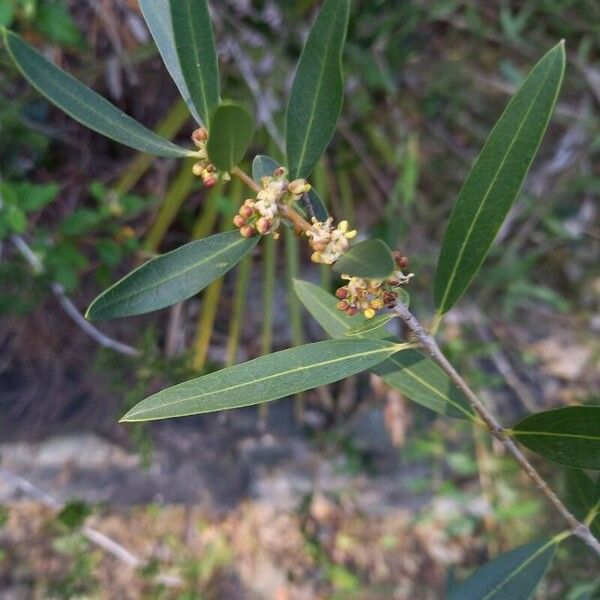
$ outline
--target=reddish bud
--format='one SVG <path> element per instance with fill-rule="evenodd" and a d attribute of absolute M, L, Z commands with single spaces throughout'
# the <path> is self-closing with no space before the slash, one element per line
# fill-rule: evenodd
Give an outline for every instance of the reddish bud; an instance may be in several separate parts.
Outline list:
<path fill-rule="evenodd" d="M 247 225 L 245 226 L 244 226 L 240 229 L 240 233 L 243 237 L 248 238 L 253 236 L 254 235 L 256 231 L 254 227 Z"/>
<path fill-rule="evenodd" d="M 408 267 L 409 263 L 408 258 L 400 253 L 400 252 L 395 251 L 393 254 L 394 259 L 396 264 L 400 269 L 404 269 Z"/>
<path fill-rule="evenodd" d="M 346 312 L 349 316 L 353 316 L 357 314 L 358 312 L 358 308 L 353 306 L 349 306 L 346 310 Z"/>
<path fill-rule="evenodd" d="M 200 127 L 193 132 L 191 137 L 193 142 L 195 143 L 202 142 L 206 141 L 208 138 L 208 132 L 204 127 Z"/>
<path fill-rule="evenodd" d="M 343 299 L 347 298 L 348 294 L 348 290 L 344 287 L 341 287 L 336 290 L 335 295 L 338 299 Z"/>
<path fill-rule="evenodd" d="M 342 311 L 346 311 L 349 307 L 348 303 L 344 301 L 341 301 L 337 303 L 337 309 Z"/>
<path fill-rule="evenodd" d="M 233 224 L 238 228 L 239 228 L 243 227 L 246 223 L 246 222 L 245 218 L 241 215 L 238 214 L 234 216 L 233 220 Z"/>
<path fill-rule="evenodd" d="M 211 176 L 207 176 L 203 181 L 204 186 L 209 188 L 212 187 L 217 184 L 218 180 L 215 177 Z"/>
<path fill-rule="evenodd" d="M 247 205 L 243 205 L 239 210 L 239 214 L 243 217 L 247 218 L 251 217 L 254 213 L 254 211 L 251 207 Z"/>
<path fill-rule="evenodd" d="M 272 223 L 270 219 L 263 217 L 261 217 L 256 223 L 256 228 L 259 233 L 263 235 L 269 233 Z"/>
<path fill-rule="evenodd" d="M 285 171 L 284 167 L 280 166 L 275 169 L 274 174 L 273 172 L 274 177 L 282 177 L 284 174 L 285 176 Z"/>

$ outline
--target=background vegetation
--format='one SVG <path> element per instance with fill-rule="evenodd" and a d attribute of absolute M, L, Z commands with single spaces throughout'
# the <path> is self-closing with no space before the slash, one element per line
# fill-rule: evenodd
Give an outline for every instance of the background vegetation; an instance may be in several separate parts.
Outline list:
<path fill-rule="evenodd" d="M 364 376 L 268 408 L 143 427 L 117 426 L 117 417 L 147 394 L 189 376 L 323 335 L 288 291 L 291 278 L 301 272 L 305 279 L 329 278 L 306 259 L 291 236 L 272 242 L 198 297 L 167 311 L 101 326 L 109 340 L 85 334 L 70 308 L 82 308 L 106 286 L 146 257 L 227 227 L 245 192 L 234 182 L 205 191 L 191 174 L 190 163 L 176 171 L 173 161 L 139 156 L 88 131 L 52 108 L 17 75 L 4 52 L 0 53 L 1 297 L 2 499 L 8 507 L 0 535 L 0 585 L 21 597 L 135 597 L 161 598 L 282 597 L 432 598 L 489 556 L 529 540 L 550 526 L 547 509 L 499 450 L 461 423 L 435 417 Z M 562 37 L 567 41 L 567 76 L 551 128 L 524 189 L 482 273 L 445 328 L 445 350 L 508 424 L 535 410 L 590 400 L 599 383 L 598 308 L 600 302 L 598 205 L 600 150 L 600 11 L 593 2 L 554 0 L 535 2 L 387 2 L 354 2 L 345 57 L 347 95 L 338 132 L 312 180 L 334 214 L 408 254 L 412 263 L 411 303 L 423 315 L 429 313 L 434 262 L 457 189 L 506 101 L 530 66 Z M 132 1 L 67 2 L 3 0 L 0 17 L 60 64 L 138 119 L 174 139 L 187 140 L 192 127 Z M 232 0 L 213 4 L 222 67 L 231 97 L 250 103 L 263 127 L 256 150 L 277 156 L 292 70 L 316 6 L 313 2 L 249 3 Z M 566 544 L 539 598 L 581 598 L 593 586 L 594 560 L 575 542 Z M 85 532 L 90 520 L 145 562 L 116 568 Z M 564 473 L 540 464 L 552 478 Z M 96 463 L 85 462 L 87 442 Z M 35 484 L 29 491 L 16 472 Z"/>

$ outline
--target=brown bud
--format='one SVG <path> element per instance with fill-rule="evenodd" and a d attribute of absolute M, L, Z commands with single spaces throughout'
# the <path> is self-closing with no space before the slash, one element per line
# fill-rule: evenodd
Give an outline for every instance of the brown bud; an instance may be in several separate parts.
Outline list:
<path fill-rule="evenodd" d="M 348 295 L 348 291 L 345 287 L 341 287 L 336 290 L 335 295 L 337 298 L 341 299 L 345 299 Z"/>
<path fill-rule="evenodd" d="M 254 211 L 251 207 L 247 205 L 243 205 L 239 210 L 239 214 L 243 217 L 247 218 L 251 217 L 254 213 Z"/>
<path fill-rule="evenodd" d="M 244 217 L 242 215 L 238 214 L 234 216 L 233 220 L 233 224 L 238 228 L 240 228 L 246 225 L 246 221 Z"/>
<path fill-rule="evenodd" d="M 353 316 L 357 314 L 358 312 L 358 308 L 353 306 L 349 306 L 346 310 L 346 312 L 349 316 Z"/>
<path fill-rule="evenodd" d="M 280 166 L 275 169 L 274 174 L 273 172 L 274 177 L 282 177 L 284 174 L 285 176 L 285 171 L 284 167 Z"/>
<path fill-rule="evenodd" d="M 387 281 L 388 284 L 394 287 L 396 287 L 400 285 L 400 281 L 396 278 L 390 277 Z"/>
<path fill-rule="evenodd" d="M 265 217 L 260 217 L 256 223 L 256 228 L 259 233 L 263 235 L 268 234 L 272 225 L 272 221 L 269 219 Z"/>
<path fill-rule="evenodd" d="M 193 142 L 196 144 L 200 142 L 205 142 L 208 138 L 208 132 L 205 127 L 201 127 L 193 131 L 191 138 Z"/>
<path fill-rule="evenodd" d="M 217 184 L 218 180 L 210 174 L 209 176 L 203 179 L 203 182 L 204 186 L 209 188 L 212 187 Z"/>
<path fill-rule="evenodd" d="M 336 304 L 338 310 L 344 311 L 348 310 L 349 306 L 347 302 L 343 301 L 341 301 Z"/>
<path fill-rule="evenodd" d="M 245 226 L 244 226 L 240 229 L 240 233 L 243 237 L 248 238 L 253 236 L 254 235 L 256 231 L 254 227 L 247 225 Z"/>
<path fill-rule="evenodd" d="M 396 250 L 393 254 L 394 259 L 396 264 L 400 269 L 404 269 L 408 267 L 409 263 L 408 258 L 397 251 Z"/>
<path fill-rule="evenodd" d="M 327 247 L 327 244 L 324 242 L 316 242 L 312 244 L 312 247 L 314 251 L 321 252 Z"/>

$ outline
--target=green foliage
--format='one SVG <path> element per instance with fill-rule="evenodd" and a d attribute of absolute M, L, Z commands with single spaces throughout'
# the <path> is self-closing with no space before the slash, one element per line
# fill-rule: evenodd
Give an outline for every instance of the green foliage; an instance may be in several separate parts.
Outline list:
<path fill-rule="evenodd" d="M 15 33 L 4 30 L 4 41 L 13 61 L 25 77 L 36 89 L 53 103 L 79 122 L 109 138 L 140 151 L 167 157 L 187 157 L 190 152 L 160 137 L 130 117 L 99 95 L 83 85 L 70 75 L 47 60 Z"/>
<path fill-rule="evenodd" d="M 442 245 L 435 280 L 434 295 L 439 314 L 445 314 L 462 295 L 481 266 L 500 227 L 514 201 L 545 132 L 561 86 L 565 63 L 564 43 L 561 42 L 546 54 L 535 67 L 511 101 L 495 126 L 458 195 Z"/>
<path fill-rule="evenodd" d="M 341 58 L 345 39 L 349 13 L 349 0 L 326 0 L 309 35 L 298 64 L 287 109 L 286 120 L 286 143 L 288 166 L 292 178 L 309 176 L 331 140 L 342 107 L 344 91 Z"/>
<path fill-rule="evenodd" d="M 242 238 L 237 230 L 216 235 L 189 243 L 174 250 L 149 261 L 127 275 L 96 298 L 89 307 L 85 317 L 92 320 L 103 320 L 146 313 L 166 307 L 186 299 L 194 295 L 235 266 L 257 243 L 258 237 Z"/>
<path fill-rule="evenodd" d="M 176 49 L 171 16 L 171 10 L 169 2 L 165 0 L 139 0 L 140 9 L 165 65 L 188 108 L 198 123 L 202 124 L 203 122 L 199 112 L 192 101 L 179 62 Z"/>
<path fill-rule="evenodd" d="M 218 60 L 214 42 L 211 20 L 206 0 L 169 0 L 174 41 L 181 73 L 192 102 L 203 123 L 208 127 L 211 114 L 220 101 Z M 169 70 L 174 71 L 173 67 Z"/>
<path fill-rule="evenodd" d="M 537 413 L 529 416 L 513 427 L 512 432 L 517 440 L 533 451 L 557 463 L 570 467 L 583 469 L 600 470 L 600 406 L 570 406 Z"/>
<path fill-rule="evenodd" d="M 383 341 L 365 340 L 334 340 L 299 346 L 254 359 L 181 384 L 157 393 L 141 402 L 123 417 L 121 421 L 142 421 L 184 416 L 253 405 L 295 394 L 320 385 L 326 385 L 367 369 L 391 355 L 397 349 L 397 344 Z"/>
<path fill-rule="evenodd" d="M 354 327 L 350 328 L 346 333 L 347 336 L 360 336 L 383 327 L 399 315 L 389 312 L 367 320 L 366 322 Z"/>
<path fill-rule="evenodd" d="M 68 529 L 75 529 L 81 527 L 84 523 L 87 517 L 91 515 L 92 511 L 91 507 L 86 503 L 82 501 L 72 501 L 65 505 L 61 510 L 57 516 L 57 521 Z"/>
<path fill-rule="evenodd" d="M 253 159 L 252 166 L 252 176 L 255 182 L 260 184 L 262 178 L 272 176 L 274 172 L 279 166 L 278 162 L 266 155 L 258 155 Z"/>
<path fill-rule="evenodd" d="M 524 545 L 501 555 L 479 569 L 457 588 L 452 589 L 446 600 L 527 600 L 531 595 L 543 577 L 553 559 L 557 543 L 553 540 L 544 540 Z"/>
<path fill-rule="evenodd" d="M 381 377 L 387 384 L 399 390 L 412 400 L 437 413 L 457 418 L 473 418 L 473 413 L 467 400 L 453 384 L 445 373 L 432 360 L 413 350 L 402 350 L 370 370 Z M 364 324 L 368 321 L 361 316 L 351 317 L 336 309 L 337 299 L 317 285 L 297 279 L 294 283 L 295 291 L 305 307 L 325 331 L 333 338 L 343 338 L 351 328 Z M 382 329 L 377 329 L 362 335 L 376 339 L 390 339 L 386 331 Z"/>
<path fill-rule="evenodd" d="M 566 480 L 567 504 L 574 515 L 580 520 L 589 520 L 592 533 L 598 538 L 600 538 L 600 478 L 596 474 L 595 483 L 584 471 L 577 469 L 568 469 L 566 472 Z"/>
<path fill-rule="evenodd" d="M 353 246 L 347 251 L 341 257 L 334 265 L 334 271 L 340 274 L 346 274 L 359 277 L 381 279 L 385 278 L 391 275 L 395 268 L 395 264 L 389 248 L 382 240 L 374 239 L 370 239 L 359 243 Z"/>
<path fill-rule="evenodd" d="M 211 134 L 208 141 L 207 148 L 209 157 L 213 164 L 221 171 L 231 171 L 243 158 L 252 140 L 254 129 L 253 119 L 245 109 L 237 104 L 230 103 L 218 106 L 211 115 L 210 128 Z"/>

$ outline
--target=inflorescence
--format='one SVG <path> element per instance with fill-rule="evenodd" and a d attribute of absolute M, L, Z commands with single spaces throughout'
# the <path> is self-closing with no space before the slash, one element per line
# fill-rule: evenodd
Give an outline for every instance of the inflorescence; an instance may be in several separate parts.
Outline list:
<path fill-rule="evenodd" d="M 233 223 L 244 237 L 271 234 L 276 240 L 279 236 L 278 230 L 282 220 L 294 206 L 312 187 L 303 179 L 287 180 L 288 170 L 280 166 L 272 174 L 261 179 L 261 187 L 255 198 L 247 198 L 233 219 Z M 386 279 L 369 279 L 342 274 L 341 278 L 349 283 L 337 289 L 335 294 L 339 301 L 336 307 L 352 317 L 361 311 L 365 317 L 371 319 L 379 309 L 395 307 L 399 294 L 399 288 L 409 282 L 413 275 L 404 273 L 408 266 L 408 259 L 397 252 L 393 252 L 397 269 Z M 302 219 L 301 233 L 305 235 L 312 250 L 311 260 L 316 263 L 332 265 L 349 249 L 350 242 L 357 234 L 357 230 L 349 230 L 348 221 L 342 220 L 335 227 L 331 216 L 322 222 L 313 216 L 310 223 Z M 219 173 L 209 160 L 206 149 L 208 131 L 202 127 L 194 131 L 192 139 L 198 151 L 199 161 L 193 165 L 193 173 L 202 178 L 204 186 L 211 187 L 220 180 L 225 181 L 230 178 L 229 173 Z"/>

